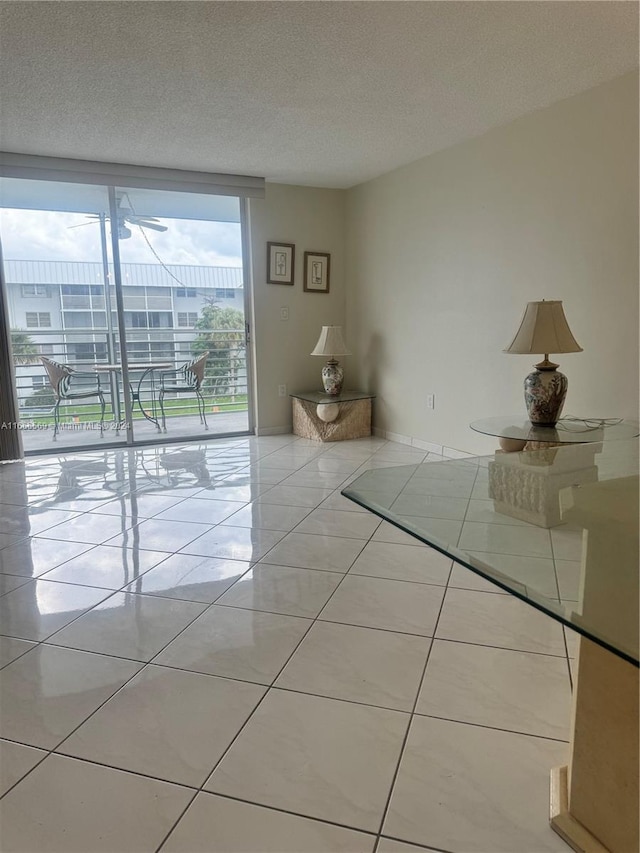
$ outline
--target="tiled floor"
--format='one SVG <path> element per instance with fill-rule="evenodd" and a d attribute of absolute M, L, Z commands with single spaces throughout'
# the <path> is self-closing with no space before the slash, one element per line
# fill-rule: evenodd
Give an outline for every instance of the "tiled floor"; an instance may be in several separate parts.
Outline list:
<path fill-rule="evenodd" d="M 375 438 L 320 445 L 289 435 L 221 440 L 196 445 L 43 457 L 0 467 L 0 742 L 2 851 L 218 853 L 407 853 L 424 849 L 457 853 L 565 853 L 568 849 L 548 825 L 549 768 L 566 762 L 571 699 L 567 643 L 559 625 L 347 500 L 339 489 L 365 469 L 392 467 L 431 459 L 416 450 Z M 458 497 L 437 504 L 422 492 L 421 508 L 459 529 L 464 518 L 468 547 L 485 550 L 483 506 L 462 507 Z M 575 554 L 558 534 L 559 565 L 570 583 Z M 534 535 L 522 560 L 549 560 L 545 543 Z M 496 551 L 508 550 L 508 525 Z"/>

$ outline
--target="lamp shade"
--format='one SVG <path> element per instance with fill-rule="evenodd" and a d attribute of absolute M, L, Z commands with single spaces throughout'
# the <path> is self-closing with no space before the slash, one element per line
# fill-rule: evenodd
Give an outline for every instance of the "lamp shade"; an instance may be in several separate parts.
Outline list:
<path fill-rule="evenodd" d="M 311 354 L 315 356 L 331 357 L 351 354 L 346 345 L 343 338 L 341 326 L 323 326 L 317 343 Z"/>
<path fill-rule="evenodd" d="M 519 328 L 510 345 L 503 352 L 517 354 L 540 354 L 582 352 L 581 348 L 573 336 L 567 322 L 561 301 L 539 301 L 528 303 Z"/>

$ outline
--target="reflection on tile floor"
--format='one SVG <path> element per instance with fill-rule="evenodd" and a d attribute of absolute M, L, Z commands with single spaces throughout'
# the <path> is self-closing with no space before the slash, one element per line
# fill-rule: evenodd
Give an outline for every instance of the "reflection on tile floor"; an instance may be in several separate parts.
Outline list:
<path fill-rule="evenodd" d="M 463 467 L 445 495 L 439 457 L 377 438 L 326 444 L 285 435 L 220 439 L 196 444 L 64 454 L 0 466 L 0 810 L 3 850 L 210 853 L 398 853 L 423 850 L 559 853 L 567 848 L 547 825 L 548 768 L 566 762 L 571 692 L 564 634 L 557 624 L 340 495 L 344 483 L 367 470 L 384 471 L 390 500 L 402 474 L 397 466 L 431 462 L 414 482 L 409 515 L 429 514 L 450 534 L 460 535 L 479 555 L 510 560 L 516 524 L 491 529 L 492 508 L 477 497 Z M 571 597 L 576 584 L 576 547 L 570 532 L 533 530 L 519 558 L 523 572 L 538 574 L 541 591 Z"/>

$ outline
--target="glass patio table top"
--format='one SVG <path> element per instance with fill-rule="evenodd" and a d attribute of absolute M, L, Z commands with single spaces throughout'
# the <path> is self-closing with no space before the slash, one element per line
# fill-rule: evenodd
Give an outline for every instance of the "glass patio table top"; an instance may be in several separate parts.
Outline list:
<path fill-rule="evenodd" d="M 639 435 L 640 425 L 634 421 L 613 419 L 580 419 L 568 418 L 560 419 L 555 427 L 536 426 L 520 414 L 487 418 L 475 421 L 470 424 L 470 428 L 477 432 L 502 438 L 517 440 L 566 444 L 630 439 Z"/>
<path fill-rule="evenodd" d="M 638 573 L 638 440 L 573 445 L 512 453 L 496 452 L 495 456 L 458 459 L 368 470 L 341 491 L 344 496 L 444 554 L 494 585 L 493 593 L 508 592 L 630 662 L 638 666 Z M 539 510 L 535 524 L 522 519 L 533 512 L 526 503 L 533 498 Z"/>

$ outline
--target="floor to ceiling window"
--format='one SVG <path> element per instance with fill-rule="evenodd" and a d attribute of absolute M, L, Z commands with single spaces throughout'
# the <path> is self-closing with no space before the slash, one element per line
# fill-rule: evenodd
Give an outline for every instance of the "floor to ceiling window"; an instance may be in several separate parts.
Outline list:
<path fill-rule="evenodd" d="M 244 187 L 236 194 L 226 185 L 218 195 L 209 182 L 185 186 L 172 177 L 166 181 L 142 173 L 109 183 L 103 174 L 96 185 L 73 175 L 73 181 L 42 179 L 41 158 L 25 158 L 36 170 L 9 169 L 0 180 L 0 235 L 21 432 L 26 452 L 159 440 L 180 440 L 205 436 L 245 433 L 252 430 L 250 359 L 247 352 L 249 287 L 243 259 Z"/>

